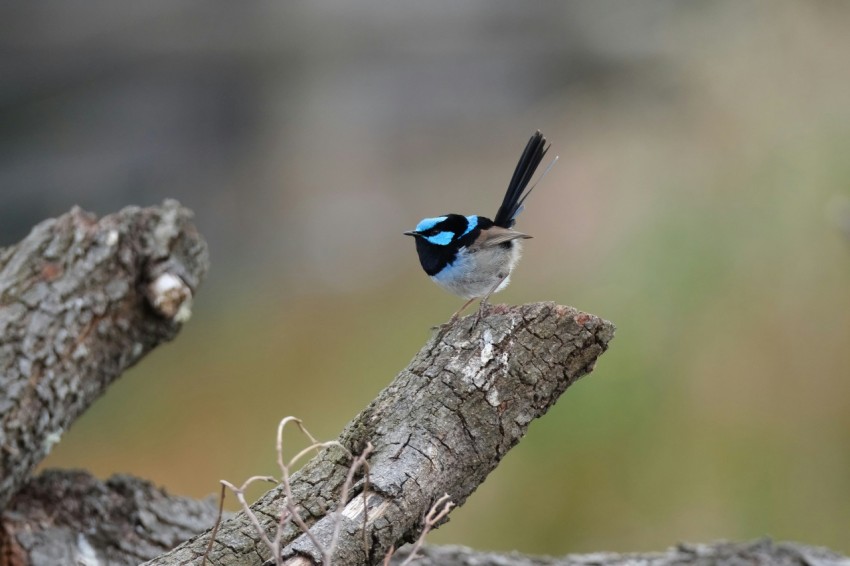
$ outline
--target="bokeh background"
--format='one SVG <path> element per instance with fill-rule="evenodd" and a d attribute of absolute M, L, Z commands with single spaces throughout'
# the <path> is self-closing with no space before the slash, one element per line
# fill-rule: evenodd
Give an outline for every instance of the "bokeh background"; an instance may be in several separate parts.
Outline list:
<path fill-rule="evenodd" d="M 680 540 L 742 539 L 764 535 L 850 550 L 850 3 L 837 0 L 684 2 L 672 0 L 536 2 L 170 2 L 98 2 L 5 4 L 0 24 L 0 246 L 16 242 L 39 220 L 64 213 L 73 203 L 103 215 L 129 204 L 150 205 L 174 196 L 191 208 L 211 247 L 213 266 L 185 331 L 129 372 L 65 435 L 46 465 L 86 468 L 103 477 L 119 471 L 147 477 L 176 493 L 200 497 L 217 491 L 219 481 L 275 472 L 273 446 L 276 423 L 285 415 L 300 415 L 318 437 L 330 439 L 391 379 L 461 302 L 434 286 L 421 271 L 411 241 L 400 234 L 423 217 L 448 212 L 494 214 L 519 153 L 533 130 L 542 129 L 562 159 L 530 199 L 518 227 L 534 235 L 510 287 L 496 301 L 556 300 L 615 321 L 619 333 L 593 374 L 571 389 L 447 524 L 428 540 L 531 553 L 662 549 Z"/>

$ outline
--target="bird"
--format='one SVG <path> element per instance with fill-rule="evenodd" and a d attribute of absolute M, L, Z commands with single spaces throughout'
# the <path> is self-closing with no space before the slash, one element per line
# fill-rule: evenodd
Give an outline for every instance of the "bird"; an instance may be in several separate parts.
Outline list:
<path fill-rule="evenodd" d="M 451 318 L 452 323 L 475 299 L 481 299 L 477 320 L 481 318 L 489 297 L 494 293 L 502 290 L 509 284 L 511 275 L 521 256 L 521 241 L 533 237 L 513 229 L 516 218 L 523 209 L 525 201 L 537 184 L 529 186 L 530 181 L 551 146 L 540 131 L 536 131 L 529 140 L 517 164 L 500 207 L 492 220 L 484 216 L 450 213 L 421 220 L 413 230 L 403 233 L 414 238 L 421 267 L 433 281 L 446 290 L 468 300 Z M 540 177 L 541 180 L 559 158 L 555 157 Z"/>

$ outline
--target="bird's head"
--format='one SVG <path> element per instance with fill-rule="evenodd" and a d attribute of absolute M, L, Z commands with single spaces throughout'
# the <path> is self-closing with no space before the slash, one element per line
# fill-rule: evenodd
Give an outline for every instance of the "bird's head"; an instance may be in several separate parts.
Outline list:
<path fill-rule="evenodd" d="M 429 275 L 433 275 L 455 259 L 456 254 L 459 249 L 472 243 L 478 236 L 482 227 L 492 224 L 488 219 L 474 215 L 470 216 L 465 216 L 458 214 L 448 214 L 441 216 L 424 219 L 417 224 L 416 229 L 403 233 L 416 238 L 416 246 L 422 266 Z"/>
<path fill-rule="evenodd" d="M 446 214 L 446 215 L 430 218 L 426 218 L 420 221 L 414 230 L 403 233 L 413 237 L 427 245 L 440 246 L 451 246 L 461 241 L 465 240 L 479 228 L 480 216 L 463 216 L 459 214 Z"/>

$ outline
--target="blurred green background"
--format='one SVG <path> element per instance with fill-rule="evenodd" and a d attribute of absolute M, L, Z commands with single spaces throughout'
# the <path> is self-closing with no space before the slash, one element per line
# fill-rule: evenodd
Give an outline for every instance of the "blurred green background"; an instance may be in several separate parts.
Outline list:
<path fill-rule="evenodd" d="M 100 214 L 173 196 L 195 210 L 197 223 L 210 242 L 213 268 L 196 301 L 195 314 L 176 341 L 156 351 L 120 380 L 65 436 L 45 465 L 86 468 L 103 477 L 121 471 L 149 478 L 175 493 L 201 497 L 218 490 L 218 481 L 274 472 L 274 433 L 280 417 L 297 414 L 319 438 L 331 439 L 408 362 L 429 335 L 462 302 L 434 286 L 421 271 L 411 241 L 400 234 L 423 217 L 448 212 L 493 215 L 526 138 L 539 127 L 562 158 L 529 201 L 517 227 L 533 235 L 511 285 L 495 302 L 555 300 L 615 321 L 618 335 L 593 374 L 571 389 L 446 525 L 428 540 L 531 553 L 662 549 L 677 542 L 770 535 L 850 551 L 850 54 L 850 3 L 838 1 L 641 1 L 397 3 L 327 1 L 280 3 L 98 2 L 79 4 L 7 4 L 0 19 L 0 246 L 16 242 L 37 222 L 79 204 Z"/>

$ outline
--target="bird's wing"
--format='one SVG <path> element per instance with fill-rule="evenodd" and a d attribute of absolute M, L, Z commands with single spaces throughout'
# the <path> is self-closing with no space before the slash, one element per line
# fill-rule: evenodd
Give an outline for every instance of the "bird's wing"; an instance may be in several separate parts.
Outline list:
<path fill-rule="evenodd" d="M 510 229 L 497 226 L 493 226 L 483 230 L 473 244 L 477 247 L 492 247 L 516 239 L 527 239 L 532 238 L 532 236 Z"/>

